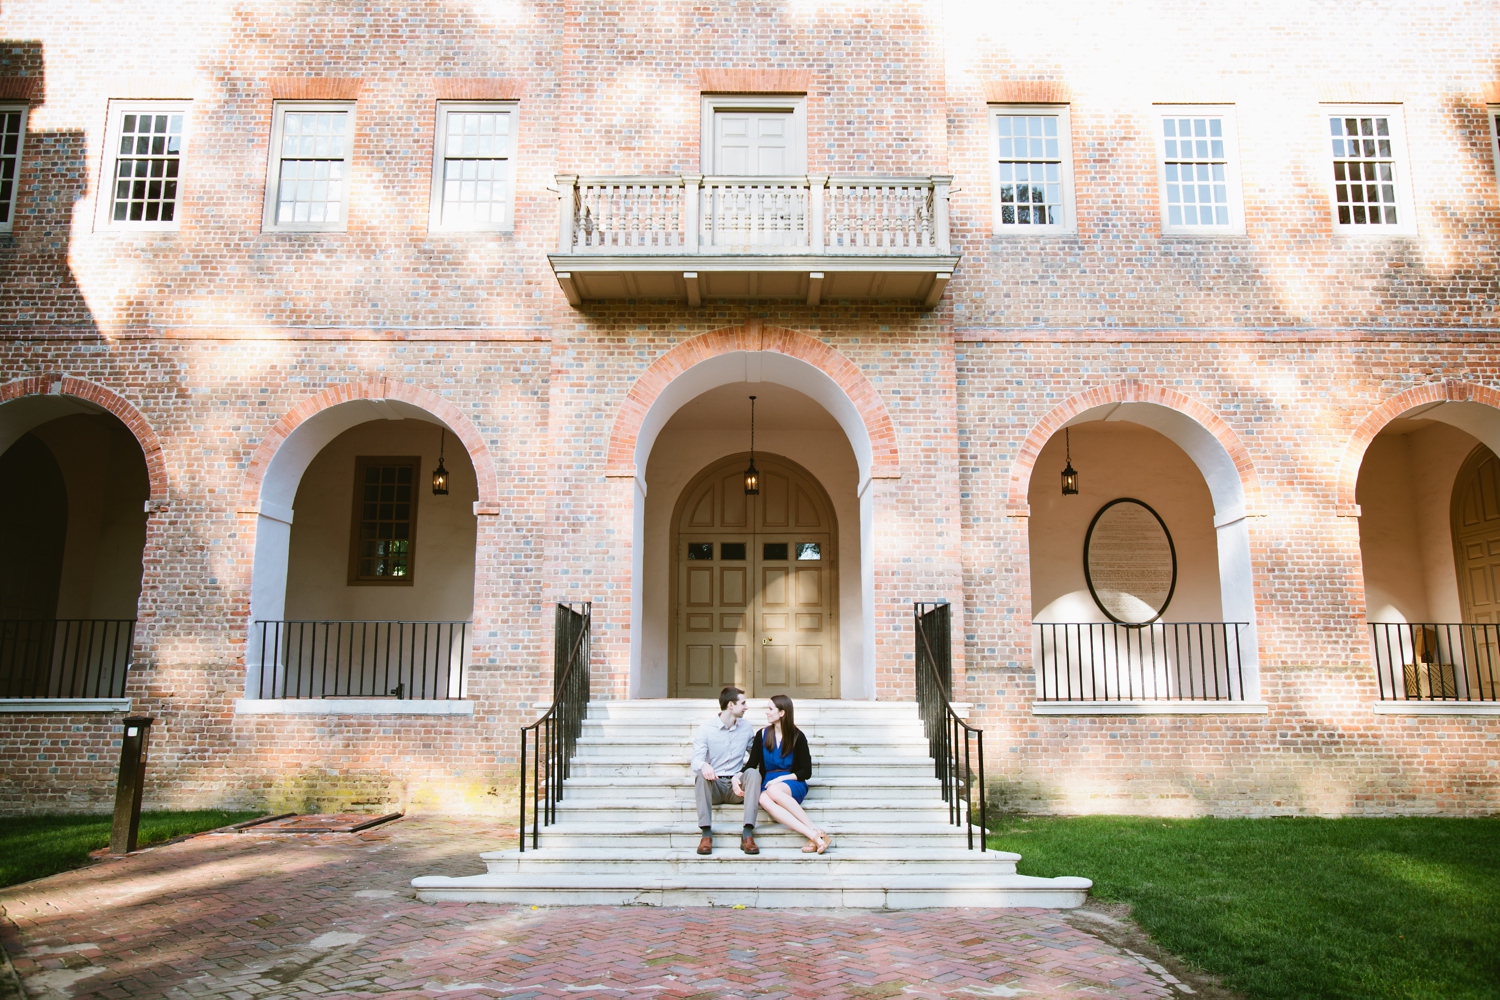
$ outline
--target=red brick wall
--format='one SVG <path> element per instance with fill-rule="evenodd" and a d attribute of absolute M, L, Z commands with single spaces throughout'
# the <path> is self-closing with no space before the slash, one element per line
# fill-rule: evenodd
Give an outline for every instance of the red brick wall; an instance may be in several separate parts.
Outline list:
<path fill-rule="evenodd" d="M 991 771 L 1012 807 L 1066 811 L 1479 813 L 1499 808 L 1500 721 L 1374 717 L 1356 521 L 1338 486 L 1364 421 L 1406 390 L 1457 380 L 1494 391 L 1500 318 L 1500 204 L 1483 101 L 1494 80 L 1500 11 L 1481 3 L 1431 11 L 1389 1 L 1365 9 L 1381 27 L 1350 47 L 1347 12 L 1286 2 L 1176 13 L 1054 4 L 1040 35 L 994 4 L 729 4 L 415 2 L 398 7 L 189 3 L 156 10 L 67 0 L 33 1 L 0 10 L 0 79 L 0 93 L 35 92 L 14 235 L 0 240 L 0 384 L 69 375 L 101 386 L 137 413 L 165 491 L 149 525 L 133 709 L 159 716 L 148 796 L 160 804 L 401 804 L 422 808 L 498 808 L 511 784 L 516 729 L 547 695 L 552 600 L 594 600 L 597 692 L 628 694 L 631 484 L 607 475 L 615 421 L 638 378 L 678 344 L 754 320 L 826 343 L 867 379 L 891 419 L 902 477 L 876 482 L 877 688 L 884 697 L 910 691 L 910 600 L 946 596 L 955 602 L 966 697 L 986 727 Z M 480 516 L 472 719 L 238 716 L 254 525 L 243 498 L 251 463 L 277 424 L 323 392 L 382 378 L 441 397 L 478 430 L 495 466 L 497 512 Z M 1035 424 L 1066 398 L 1129 380 L 1183 395 L 1217 416 L 1243 446 L 1261 493 L 1250 527 L 1266 717 L 1068 719 L 1033 717 L 1026 521 L 1009 490 Z M 697 171 L 700 86 L 754 71 L 806 90 L 810 172 L 955 174 L 951 219 L 963 260 L 938 310 L 883 304 L 610 303 L 568 308 L 543 256 L 555 245 L 556 173 Z M 357 134 L 348 233 L 261 233 L 273 95 L 330 84 L 357 93 Z M 985 95 L 1071 100 L 1078 233 L 1029 240 L 991 237 Z M 434 100 L 475 94 L 518 98 L 516 231 L 507 235 L 427 232 Z M 1418 235 L 1376 240 L 1334 235 L 1324 186 L 1326 127 L 1318 101 L 1331 96 L 1401 101 Z M 192 98 L 181 227 L 170 234 L 96 230 L 94 199 L 110 98 Z M 1206 239 L 1161 236 L 1151 102 L 1234 101 L 1247 235 Z M 17 716 L 0 748 L 0 810 L 99 807 L 112 795 L 116 731 L 98 716 Z"/>

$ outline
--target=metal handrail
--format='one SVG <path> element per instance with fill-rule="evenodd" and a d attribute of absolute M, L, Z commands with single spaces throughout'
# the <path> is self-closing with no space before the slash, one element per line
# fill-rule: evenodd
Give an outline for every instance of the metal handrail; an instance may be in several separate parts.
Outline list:
<path fill-rule="evenodd" d="M 0 697 L 26 699 L 123 698 L 133 655 L 134 619 L 0 619 Z"/>
<path fill-rule="evenodd" d="M 1500 625 L 1484 623 L 1412 623 L 1370 623 L 1375 666 L 1381 701 L 1500 702 Z"/>
<path fill-rule="evenodd" d="M 1138 624 L 1107 622 L 1035 622 L 1038 702 L 1246 701 L 1247 697 L 1242 645 L 1249 626 L 1246 622 L 1157 622 Z"/>
<path fill-rule="evenodd" d="M 554 679 L 552 703 L 538 721 L 521 728 L 519 822 L 520 852 L 526 851 L 526 819 L 528 746 L 535 745 L 535 753 L 530 755 L 532 806 L 532 848 L 537 849 L 540 827 L 555 822 L 557 804 L 562 798 L 564 782 L 570 772 L 572 758 L 587 710 L 590 691 L 589 661 L 590 657 L 591 603 L 583 602 L 576 605 L 559 603 L 556 607 L 554 641 Z"/>
<path fill-rule="evenodd" d="M 916 651 L 916 696 L 937 778 L 941 781 L 943 799 L 949 805 L 949 823 L 966 826 L 967 849 L 974 850 L 974 803 L 976 779 L 980 820 L 979 851 L 987 851 L 984 824 L 987 812 L 984 772 L 983 731 L 971 726 L 958 715 L 951 702 L 950 607 L 947 601 L 914 602 L 914 625 L 919 641 Z M 939 661 L 927 632 L 927 621 L 936 622 L 943 658 Z M 947 680 L 937 669 L 940 662 L 946 667 Z M 977 774 L 973 761 L 978 756 Z"/>
<path fill-rule="evenodd" d="M 392 697 L 408 700 L 444 700 L 464 698 L 469 621 L 327 620 L 256 620 L 259 636 L 258 678 L 252 688 L 260 699 L 374 698 Z"/>

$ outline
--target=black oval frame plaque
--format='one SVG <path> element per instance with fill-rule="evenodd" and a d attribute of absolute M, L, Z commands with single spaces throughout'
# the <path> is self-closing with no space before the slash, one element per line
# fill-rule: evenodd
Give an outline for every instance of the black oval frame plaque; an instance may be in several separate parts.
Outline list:
<path fill-rule="evenodd" d="M 1086 533 L 1083 551 L 1083 567 L 1090 594 L 1096 605 L 1112 622 L 1133 626 L 1144 626 L 1159 620 L 1171 602 L 1177 582 L 1178 568 L 1174 541 L 1163 519 L 1151 506 L 1135 498 L 1123 497 L 1111 501 L 1102 506 L 1092 519 Z M 1119 504 L 1132 504 L 1142 508 L 1154 518 L 1167 542 L 1171 565 L 1171 579 L 1164 599 L 1154 615 L 1145 621 L 1137 622 L 1125 621 L 1109 610 L 1099 596 L 1090 567 L 1090 553 L 1095 529 L 1103 515 Z"/>

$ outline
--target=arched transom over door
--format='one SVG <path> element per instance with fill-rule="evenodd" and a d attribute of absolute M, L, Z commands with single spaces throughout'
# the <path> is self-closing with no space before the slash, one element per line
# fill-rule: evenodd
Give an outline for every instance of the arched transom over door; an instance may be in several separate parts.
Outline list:
<path fill-rule="evenodd" d="M 725 685 L 736 685 L 757 698 L 782 693 L 798 698 L 838 697 L 836 527 L 829 497 L 814 477 L 788 460 L 757 454 L 761 488 L 758 497 L 744 494 L 743 472 L 749 456 L 742 455 L 720 461 L 699 474 L 682 493 L 674 520 L 673 633 L 669 694 L 676 697 L 713 697 Z"/>
<path fill-rule="evenodd" d="M 1455 485 L 1452 512 L 1452 526 L 1463 621 L 1473 624 L 1500 624 L 1500 461 L 1487 447 L 1479 446 L 1470 456 L 1461 469 Z"/>

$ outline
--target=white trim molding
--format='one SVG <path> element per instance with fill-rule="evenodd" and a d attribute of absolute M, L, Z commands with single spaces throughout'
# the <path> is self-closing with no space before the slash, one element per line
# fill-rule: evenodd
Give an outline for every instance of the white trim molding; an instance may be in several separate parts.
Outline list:
<path fill-rule="evenodd" d="M 435 716 L 474 716 L 475 702 L 467 700 L 361 699 L 262 699 L 240 698 L 234 701 L 236 715 L 339 715 L 362 716 L 385 715 Z"/>
<path fill-rule="evenodd" d="M 132 704 L 131 698 L 48 698 L 29 699 L 5 698 L 0 700 L 0 714 L 54 713 L 97 713 L 130 712 Z"/>
<path fill-rule="evenodd" d="M 1033 716 L 1136 716 L 1159 715 L 1190 716 L 1239 715 L 1267 715 L 1269 711 L 1267 703 L 1261 702 L 1207 701 L 1108 701 L 1090 702 L 1076 701 L 1072 702 L 1033 702 L 1032 711 Z"/>
<path fill-rule="evenodd" d="M 1441 702 L 1400 701 L 1377 702 L 1373 707 L 1373 713 L 1377 715 L 1398 716 L 1455 717 L 1500 717 L 1500 702 L 1471 702 L 1465 703 Z"/>

